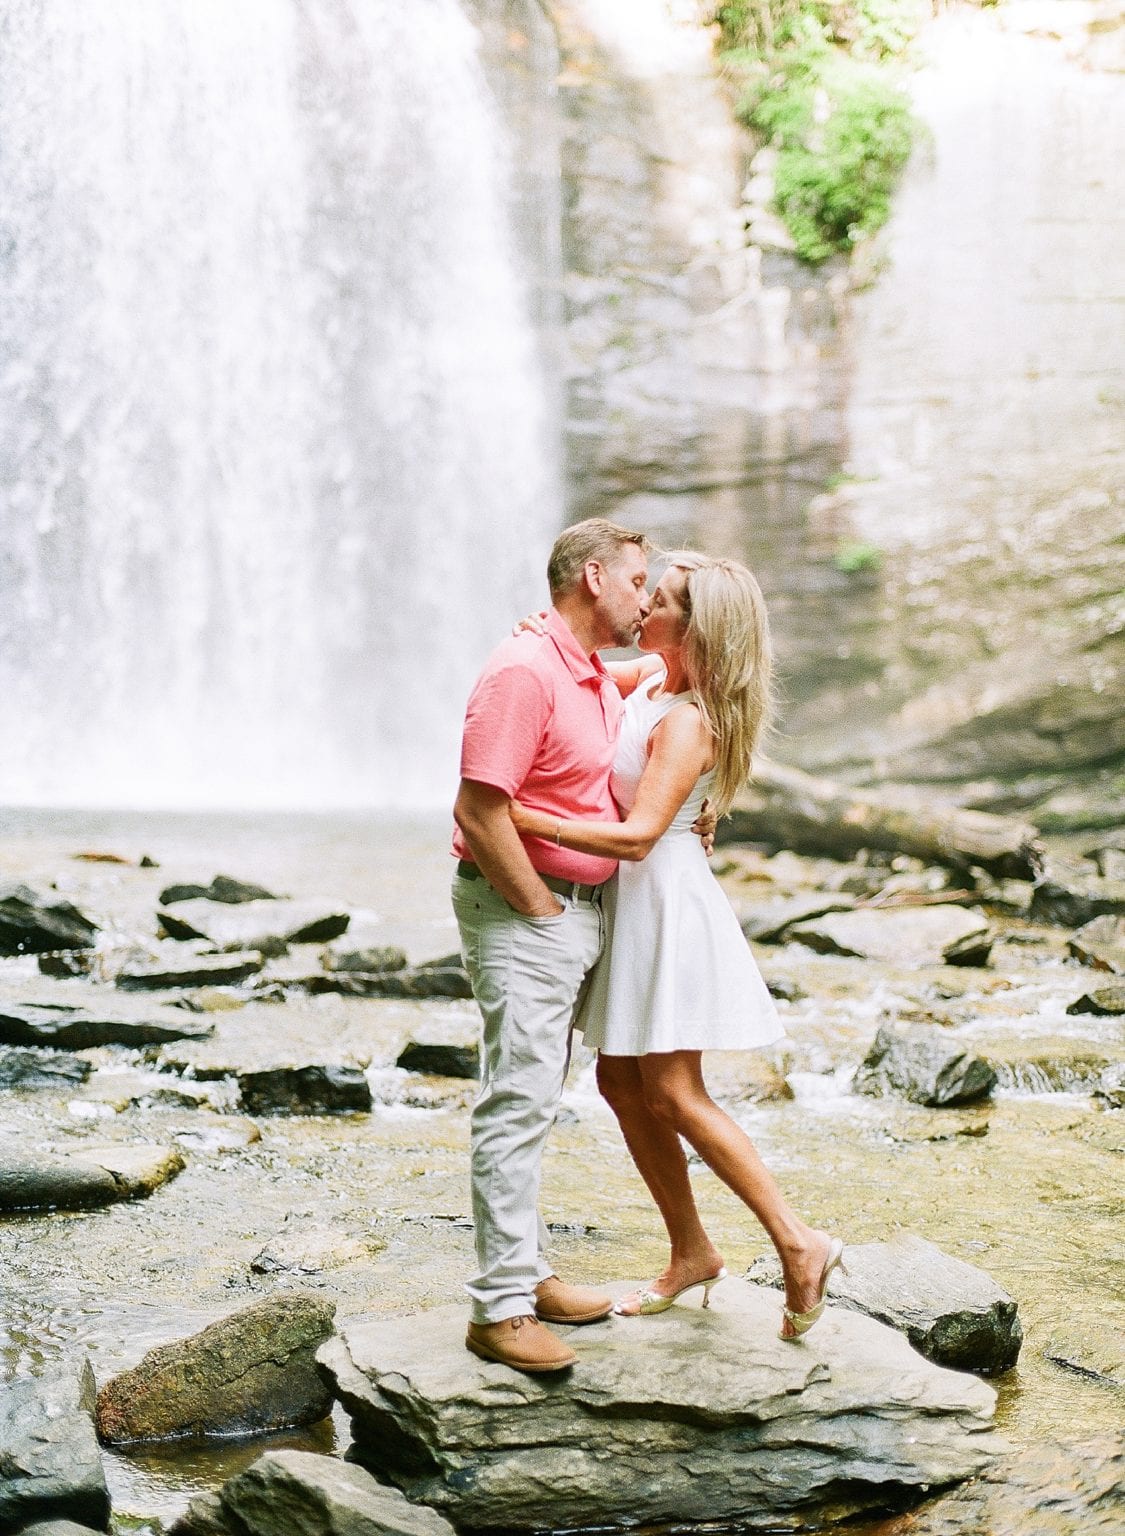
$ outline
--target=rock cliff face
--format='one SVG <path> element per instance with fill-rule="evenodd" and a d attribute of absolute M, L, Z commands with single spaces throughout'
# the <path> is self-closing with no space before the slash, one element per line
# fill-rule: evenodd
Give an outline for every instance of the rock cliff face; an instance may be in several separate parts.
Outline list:
<path fill-rule="evenodd" d="M 1037 142 L 1060 139 L 1061 166 L 1049 187 L 1000 133 L 982 147 L 981 183 L 1005 188 L 1021 249 L 1021 271 L 1035 272 L 1027 327 L 1006 323 L 1004 263 L 986 224 L 942 170 L 947 125 L 938 120 L 903 189 L 907 213 L 865 257 L 863 295 L 842 263 L 811 270 L 788 253 L 786 233 L 767 212 L 771 160 L 738 129 L 715 59 L 705 0 L 638 0 L 627 8 L 583 0 L 473 0 L 520 146 L 515 186 L 540 272 L 537 306 L 544 346 L 559 374 L 568 516 L 606 515 L 643 527 L 668 547 L 683 543 L 747 558 L 761 576 L 773 617 L 786 706 L 779 754 L 804 766 L 860 779 L 935 780 L 986 807 L 1043 803 L 1052 824 L 1109 824 L 1121 819 L 1119 695 L 1122 669 L 1120 454 L 1107 448 L 1106 419 L 1125 397 L 1119 354 L 1107 337 L 1114 289 L 1093 191 L 1066 193 L 1066 149 L 1098 89 L 1050 38 L 1008 35 L 993 17 L 969 17 L 970 47 L 1017 63 L 1029 82 L 1048 82 Z M 921 77 L 920 111 L 945 98 L 941 72 L 956 56 L 939 25 L 937 54 Z M 1091 452 L 1068 430 L 1065 456 L 1045 451 L 1062 407 L 1089 425 Z M 1066 261 L 1042 232 L 1044 200 L 1066 224 Z M 980 355 L 979 365 L 957 374 L 957 326 Z M 1076 771 L 1087 779 L 1074 804 L 1058 800 Z M 980 109 L 1019 120 L 1016 96 Z M 855 459 L 856 476 L 826 494 L 826 485 Z M 943 211 L 936 235 L 926 199 Z M 1074 319 L 1059 330 L 1061 304 Z"/>

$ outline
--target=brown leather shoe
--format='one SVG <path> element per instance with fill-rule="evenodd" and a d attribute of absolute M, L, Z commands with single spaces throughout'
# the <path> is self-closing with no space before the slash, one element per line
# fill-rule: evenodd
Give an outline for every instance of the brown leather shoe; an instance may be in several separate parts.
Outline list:
<path fill-rule="evenodd" d="M 591 1288 L 568 1285 L 552 1274 L 535 1287 L 536 1314 L 541 1321 L 564 1325 L 575 1325 L 595 1322 L 607 1317 L 613 1310 L 613 1299 Z"/>
<path fill-rule="evenodd" d="M 532 1315 L 522 1315 L 491 1324 L 469 1323 L 466 1337 L 466 1347 L 479 1358 L 504 1364 L 514 1369 L 530 1373 L 543 1373 L 562 1370 L 573 1365 L 579 1357 Z"/>

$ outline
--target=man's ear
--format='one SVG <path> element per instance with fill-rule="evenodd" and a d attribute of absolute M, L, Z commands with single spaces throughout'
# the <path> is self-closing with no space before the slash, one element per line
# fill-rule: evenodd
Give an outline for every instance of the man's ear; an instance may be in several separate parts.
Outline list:
<path fill-rule="evenodd" d="M 583 571 L 583 578 L 590 593 L 595 597 L 599 596 L 603 588 L 604 576 L 604 568 L 598 560 L 591 560 L 586 562 Z"/>

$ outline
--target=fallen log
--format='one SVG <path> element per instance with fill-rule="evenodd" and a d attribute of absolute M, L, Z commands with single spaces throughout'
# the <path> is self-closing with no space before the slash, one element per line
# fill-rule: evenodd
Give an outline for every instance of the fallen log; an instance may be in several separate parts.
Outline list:
<path fill-rule="evenodd" d="M 859 789 L 812 776 L 799 770 L 764 761 L 755 764 L 753 779 L 717 830 L 716 843 L 752 842 L 802 853 L 847 859 L 864 849 L 904 854 L 964 872 L 976 866 L 999 878 L 1034 879 L 1040 874 L 1044 852 L 1036 827 L 1016 819 L 953 807 L 930 804 L 903 790 Z"/>

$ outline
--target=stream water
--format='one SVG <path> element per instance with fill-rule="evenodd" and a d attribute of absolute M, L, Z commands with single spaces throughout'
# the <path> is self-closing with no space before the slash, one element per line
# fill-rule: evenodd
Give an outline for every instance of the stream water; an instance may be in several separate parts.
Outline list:
<path fill-rule="evenodd" d="M 465 1171 L 470 1084 L 408 1077 L 392 1066 L 403 1040 L 423 1018 L 459 1027 L 473 1020 L 471 1003 L 294 998 L 214 1013 L 214 1038 L 149 1054 L 108 1047 L 86 1052 L 97 1068 L 82 1088 L 5 1094 L 3 1139 L 64 1150 L 90 1141 L 176 1141 L 189 1160 L 185 1172 L 146 1201 L 83 1214 L 7 1218 L 0 1226 L 0 1270 L 5 1294 L 0 1359 L 5 1372 L 35 1373 L 88 1352 L 100 1381 L 163 1339 L 178 1337 L 279 1287 L 306 1286 L 337 1301 L 338 1320 L 459 1301 L 472 1250 Z M 1019 1365 L 999 1381 L 999 1421 L 1014 1443 L 1092 1432 L 1121 1420 L 1121 1357 L 1112 1353 L 1125 1328 L 1120 1272 L 1122 1113 L 1100 1110 L 1082 1077 L 1082 1060 L 1123 1056 L 1118 1021 L 1066 1015 L 1065 1004 L 1091 985 L 1091 973 L 1065 957 L 1064 933 L 1000 918 L 1002 936 L 988 970 L 899 967 L 819 955 L 793 944 L 758 951 L 767 978 L 802 988 L 804 998 L 780 1005 L 790 1037 L 777 1058 L 797 1096 L 755 1105 L 746 1096 L 760 1069 L 754 1055 L 713 1055 L 707 1072 L 802 1212 L 853 1242 L 882 1240 L 903 1229 L 989 1271 L 1018 1300 L 1026 1337 Z M 0 877 L 58 890 L 111 924 L 111 942 L 152 937 L 157 892 L 168 882 L 229 872 L 295 895 L 327 895 L 373 913 L 373 933 L 422 960 L 453 948 L 444 820 L 403 817 L 168 817 L 24 812 L 8 816 L 0 843 Z M 593 1084 L 590 1057 L 580 1048 L 545 1166 L 544 1206 L 563 1274 L 600 1281 L 648 1278 L 663 1264 L 659 1225 Z M 986 1109 L 934 1111 L 852 1095 L 848 1078 L 882 1020 L 924 1014 L 965 1035 L 992 1056 L 1048 1063 L 1033 1086 L 1003 1089 Z M 222 1063 L 250 1066 L 295 1054 L 368 1063 L 378 1102 L 371 1115 L 254 1120 L 231 1112 L 222 1083 L 202 1082 L 229 1112 L 156 1103 L 149 1095 L 174 1060 L 200 1079 Z M 262 1442 L 105 1455 L 118 1516 L 165 1519 L 198 1490 L 215 1486 L 259 1452 Z M 724 853 L 726 889 L 738 907 L 831 872 L 813 861 Z M 705 1168 L 696 1168 L 701 1206 L 729 1264 L 738 1271 L 765 1249 L 762 1233 Z M 26 959 L 0 962 L 6 996 L 87 997 L 88 982 L 47 982 Z M 288 1271 L 256 1272 L 254 1258 L 284 1233 L 312 1255 Z M 347 1445 L 347 1422 L 342 1417 L 284 1441 L 326 1451 Z M 135 862 L 119 865 L 75 861 L 78 852 L 109 851 Z M 159 870 L 135 867 L 142 853 L 159 861 Z"/>

